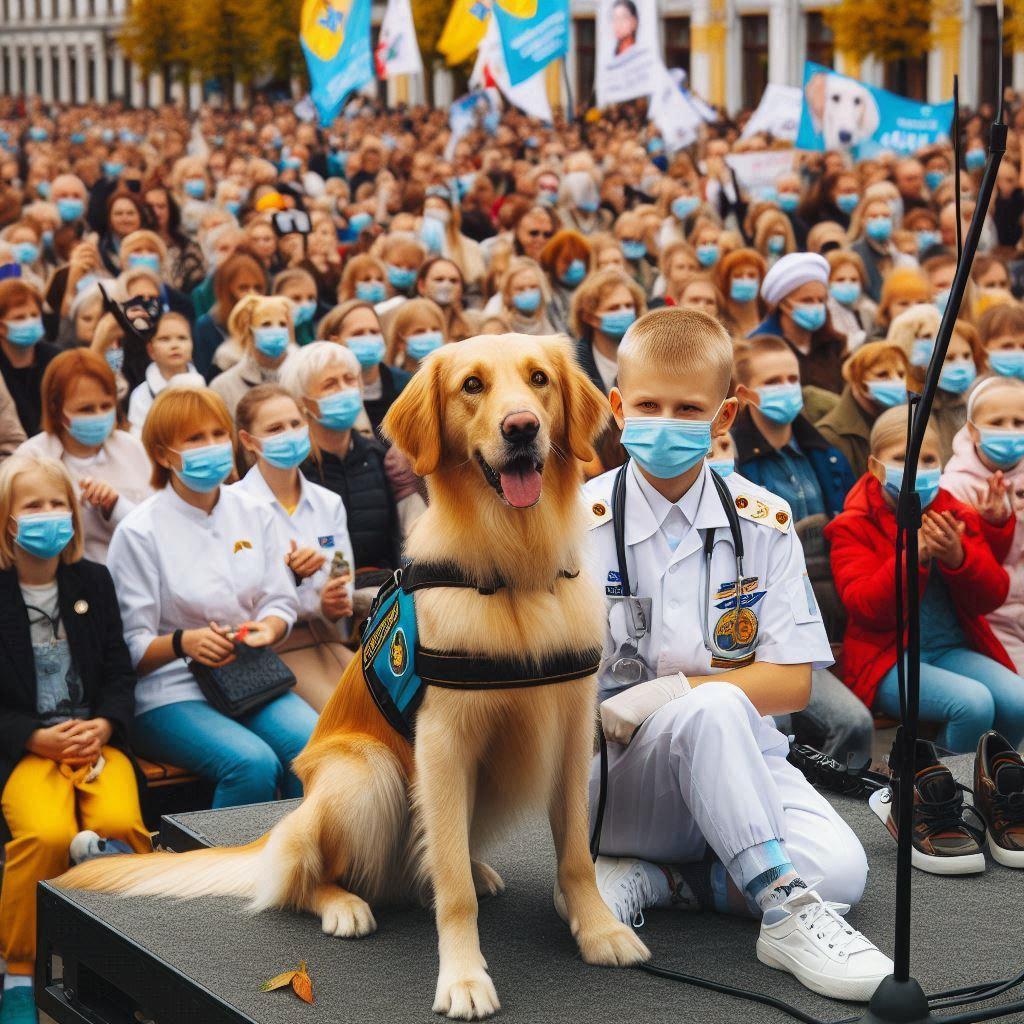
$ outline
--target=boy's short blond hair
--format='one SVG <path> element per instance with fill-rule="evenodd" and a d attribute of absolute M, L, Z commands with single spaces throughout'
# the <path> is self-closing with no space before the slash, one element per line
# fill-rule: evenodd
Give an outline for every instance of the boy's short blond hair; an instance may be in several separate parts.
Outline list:
<path fill-rule="evenodd" d="M 629 328 L 618 349 L 618 371 L 620 384 L 628 375 L 628 369 L 643 366 L 651 366 L 677 374 L 691 374 L 699 378 L 713 380 L 723 399 L 728 395 L 732 377 L 733 349 L 731 340 L 725 329 L 716 319 L 701 311 L 678 307 L 663 307 L 645 314 Z"/>
<path fill-rule="evenodd" d="M 749 385 L 753 375 L 753 365 L 757 358 L 764 355 L 786 354 L 793 355 L 793 351 L 785 340 L 775 335 L 762 334 L 735 342 L 734 350 L 734 379 L 737 384 Z"/>

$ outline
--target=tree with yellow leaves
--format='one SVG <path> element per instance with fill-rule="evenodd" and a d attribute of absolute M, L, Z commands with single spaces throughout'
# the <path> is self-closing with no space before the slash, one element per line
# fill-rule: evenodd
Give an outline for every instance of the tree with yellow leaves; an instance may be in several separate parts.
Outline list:
<path fill-rule="evenodd" d="M 147 74 L 161 72 L 169 67 L 187 61 L 187 38 L 182 29 L 182 5 L 180 0 L 131 0 L 127 11 L 118 42 L 125 54 Z"/>
<path fill-rule="evenodd" d="M 929 52 L 933 45 L 931 26 L 933 13 L 933 0 L 902 0 L 897 4 L 889 0 L 839 0 L 836 4 L 824 11 L 825 20 L 832 30 L 836 49 L 861 59 L 872 57 L 884 62 L 892 62 L 920 57 Z"/>

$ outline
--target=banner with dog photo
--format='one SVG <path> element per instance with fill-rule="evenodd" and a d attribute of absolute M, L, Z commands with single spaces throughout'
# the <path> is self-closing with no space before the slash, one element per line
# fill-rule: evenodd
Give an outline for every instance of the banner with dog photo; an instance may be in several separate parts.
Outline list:
<path fill-rule="evenodd" d="M 640 97 L 649 97 L 658 86 L 663 63 L 658 44 L 658 17 L 656 0 L 600 0 L 597 11 L 595 92 L 597 106 L 602 107 Z"/>
<path fill-rule="evenodd" d="M 953 115 L 953 100 L 938 104 L 925 104 L 867 84 L 809 61 L 805 63 L 802 92 L 803 99 L 799 129 L 795 143 L 797 148 L 808 150 L 839 150 L 849 152 L 854 159 L 866 159 L 884 152 L 911 154 L 930 144 L 949 141 Z"/>

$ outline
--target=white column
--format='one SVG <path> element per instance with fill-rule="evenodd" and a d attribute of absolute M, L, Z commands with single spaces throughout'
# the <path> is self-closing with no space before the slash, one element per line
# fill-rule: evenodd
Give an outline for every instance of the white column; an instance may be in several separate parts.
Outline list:
<path fill-rule="evenodd" d="M 233 94 L 235 107 L 240 109 L 245 107 L 246 103 L 246 89 L 243 83 L 236 80 L 234 84 Z"/>
<path fill-rule="evenodd" d="M 1024 90 L 1024 50 L 1016 49 L 1013 54 L 1012 65 L 1012 86 L 1015 91 L 1019 91 Z"/>
<path fill-rule="evenodd" d="M 115 47 L 112 50 L 112 57 L 113 63 L 111 88 L 114 98 L 120 100 L 124 100 L 126 91 L 125 86 L 123 55 L 119 49 Z"/>
<path fill-rule="evenodd" d="M 195 111 L 201 107 L 203 101 L 202 86 L 201 82 L 197 76 L 194 75 L 190 78 L 188 90 L 188 103 L 190 110 Z"/>
<path fill-rule="evenodd" d="M 727 60 L 726 67 L 726 107 L 728 111 L 733 112 L 740 110 L 743 104 L 743 90 L 742 69 L 743 65 L 742 42 L 742 25 L 739 11 L 734 3 L 728 3 L 726 16 L 727 20 L 726 45 Z"/>
<path fill-rule="evenodd" d="M 434 73 L 433 83 L 434 91 L 434 106 L 441 107 L 450 105 L 454 97 L 453 81 L 450 71 L 445 67 L 436 67 Z"/>
<path fill-rule="evenodd" d="M 110 99 L 109 86 L 107 71 L 107 59 L 106 40 L 103 33 L 100 32 L 96 34 L 93 46 L 96 62 L 96 100 L 101 103 L 108 103 Z"/>
<path fill-rule="evenodd" d="M 151 107 L 155 107 L 165 102 L 163 73 L 155 72 L 149 76 L 149 102 Z"/>
<path fill-rule="evenodd" d="M 62 102 L 69 102 L 71 95 L 70 66 L 68 50 L 62 42 L 57 48 L 58 56 L 59 71 L 58 86 L 58 99 Z"/>
<path fill-rule="evenodd" d="M 144 105 L 144 76 L 140 68 L 133 63 L 130 67 L 129 102 L 132 107 L 140 107 Z"/>
<path fill-rule="evenodd" d="M 76 53 L 76 86 L 78 103 L 88 102 L 89 98 L 88 64 L 87 49 L 84 41 L 78 40 L 75 45 Z"/>
<path fill-rule="evenodd" d="M 972 0 L 961 3 L 961 16 L 962 24 L 960 42 L 959 67 L 960 71 L 960 102 L 975 109 L 981 100 L 994 100 L 993 96 L 979 97 L 980 79 L 980 68 L 984 62 L 995 60 L 995 54 L 981 53 L 981 35 L 980 12 Z M 952 80 L 945 84 L 945 93 L 940 93 L 938 101 L 952 97 Z"/>
<path fill-rule="evenodd" d="M 25 94 L 30 97 L 38 93 L 38 85 L 36 77 L 35 56 L 35 47 L 34 43 L 30 43 L 26 48 L 26 59 L 25 63 L 26 67 L 24 87 Z"/>
<path fill-rule="evenodd" d="M 690 72 L 690 84 L 693 92 L 700 96 L 705 97 L 711 95 L 711 59 L 706 44 L 700 47 L 691 45 Z M 710 18 L 710 6 L 708 0 L 694 0 L 690 17 L 691 40 L 695 33 L 699 36 L 703 35 Z"/>
<path fill-rule="evenodd" d="M 53 101 L 54 97 L 54 87 L 52 71 L 51 49 L 51 45 L 47 43 L 42 46 L 42 73 L 40 87 L 40 94 L 43 100 L 49 102 Z"/>
<path fill-rule="evenodd" d="M 794 42 L 793 36 L 795 28 L 791 5 L 787 0 L 772 0 L 769 6 L 768 45 L 768 78 L 770 82 L 791 85 Z"/>

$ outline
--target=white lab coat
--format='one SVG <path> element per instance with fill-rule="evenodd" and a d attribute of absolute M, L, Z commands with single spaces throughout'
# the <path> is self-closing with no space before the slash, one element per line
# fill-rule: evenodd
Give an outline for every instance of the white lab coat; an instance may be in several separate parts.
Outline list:
<path fill-rule="evenodd" d="M 132 434 L 136 437 L 141 437 L 142 429 L 156 396 L 173 383 L 175 387 L 182 386 L 198 388 L 205 387 L 206 381 L 190 362 L 187 372 L 168 379 L 164 378 L 156 363 L 151 362 L 146 371 L 145 380 L 133 389 L 129 398 L 127 418 L 129 422 Z"/>
<path fill-rule="evenodd" d="M 275 615 L 292 627 L 300 610 L 294 583 L 280 553 L 280 533 L 270 510 L 238 489 L 221 486 L 216 506 L 209 515 L 181 500 L 170 484 L 137 507 L 121 522 L 110 544 L 108 563 L 118 596 L 126 640 L 133 664 L 137 665 L 154 639 L 181 629 L 206 627 L 211 620 L 230 626 Z M 136 690 L 136 715 L 179 701 L 204 699 L 183 659 L 177 659 L 139 679 Z"/>

